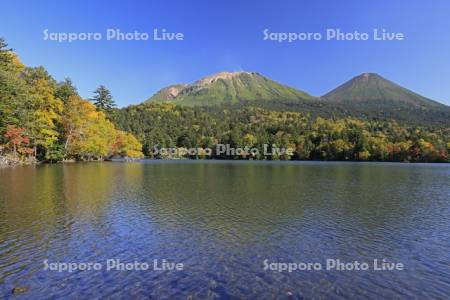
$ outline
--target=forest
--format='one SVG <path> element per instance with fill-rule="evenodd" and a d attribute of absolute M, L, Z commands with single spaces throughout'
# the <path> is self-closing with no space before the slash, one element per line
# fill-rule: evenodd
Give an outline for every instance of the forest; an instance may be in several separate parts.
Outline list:
<path fill-rule="evenodd" d="M 259 149 L 259 156 L 250 158 L 257 159 L 304 160 L 328 160 L 422 162 L 448 162 L 450 149 L 450 127 L 426 127 L 400 124 L 393 120 L 361 119 L 353 117 L 326 118 L 306 113 L 283 111 L 275 111 L 249 105 L 245 106 L 191 107 L 184 107 L 169 103 L 147 103 L 111 111 L 111 119 L 122 130 L 131 132 L 142 142 L 144 155 L 151 156 L 153 147 L 170 148 L 214 148 L 219 144 L 228 144 L 234 148 L 250 147 Z M 292 156 L 264 156 L 263 145 L 275 145 L 279 148 L 290 148 L 295 150 Z M 251 157 L 227 156 L 221 155 L 212 158 L 221 159 L 248 159 Z M 197 156 L 189 158 L 203 158 Z"/>
<path fill-rule="evenodd" d="M 116 155 L 135 158 L 142 156 L 142 144 L 131 134 L 117 129 L 108 117 L 108 110 L 113 107 L 112 97 L 107 89 L 101 85 L 96 91 L 93 99 L 94 103 L 81 98 L 70 79 L 58 82 L 42 67 L 28 67 L 21 63 L 18 57 L 8 46 L 4 40 L 0 38 L 0 156 L 13 162 L 27 162 L 32 163 L 38 161 L 55 162 L 65 160 L 102 160 Z"/>

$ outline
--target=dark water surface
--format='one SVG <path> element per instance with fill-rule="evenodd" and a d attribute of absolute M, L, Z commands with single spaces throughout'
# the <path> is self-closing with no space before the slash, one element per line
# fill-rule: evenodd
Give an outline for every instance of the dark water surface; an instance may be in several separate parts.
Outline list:
<path fill-rule="evenodd" d="M 318 297 L 340 299 L 419 298 L 446 299 L 450 298 L 450 166 L 434 164 L 332 163 L 172 162 L 154 161 L 139 163 L 120 162 L 37 166 L 0 170 L 0 298 L 60 298 L 65 299 L 130 298 L 243 298 L 250 299 Z M 404 264 L 405 271 L 340 271 L 332 270 L 281 272 L 264 270 L 264 260 L 271 262 L 318 262 L 325 267 L 326 259 L 339 259 L 344 262 L 369 262 L 382 258 Z M 182 263 L 184 271 L 106 271 L 106 259 L 119 259 L 125 262 L 147 262 L 153 266 L 153 259 Z M 44 270 L 44 259 L 50 262 L 98 262 L 104 265 L 102 270 L 63 272 Z M 16 296 L 11 294 L 13 287 L 25 287 L 26 291 Z"/>

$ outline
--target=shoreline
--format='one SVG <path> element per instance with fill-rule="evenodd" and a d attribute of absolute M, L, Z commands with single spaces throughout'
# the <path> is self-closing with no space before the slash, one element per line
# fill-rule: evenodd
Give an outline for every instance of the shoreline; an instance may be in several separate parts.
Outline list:
<path fill-rule="evenodd" d="M 0 156 L 0 169 L 24 165 L 32 165 L 40 163 L 36 161 L 23 161 L 16 159 L 12 159 L 8 157 L 4 156 Z"/>
<path fill-rule="evenodd" d="M 211 161 L 220 162 L 259 162 L 263 163 L 272 162 L 308 162 L 312 163 L 317 162 L 328 163 L 369 163 L 376 164 L 380 163 L 407 164 L 427 164 L 431 165 L 436 164 L 446 164 L 450 165 L 450 162 L 440 162 L 396 161 L 378 161 L 346 160 L 259 160 L 255 159 L 251 160 L 247 159 L 206 159 L 184 158 L 153 158 L 131 159 L 122 158 L 118 159 L 88 160 L 67 160 L 56 162 L 50 162 L 31 160 L 26 161 L 16 160 L 6 157 L 0 155 L 0 169 L 2 169 L 20 166 L 26 166 L 67 164 L 108 162 L 144 162 L 148 161 L 169 162 L 198 162 L 202 161 L 207 162 Z"/>

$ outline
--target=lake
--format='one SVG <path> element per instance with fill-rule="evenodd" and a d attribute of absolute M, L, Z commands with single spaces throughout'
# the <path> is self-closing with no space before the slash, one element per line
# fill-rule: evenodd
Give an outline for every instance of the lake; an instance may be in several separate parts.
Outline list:
<path fill-rule="evenodd" d="M 448 299 L 450 290 L 450 164 L 351 163 L 337 162 L 240 162 L 218 161 L 143 161 L 66 164 L 0 169 L 0 298 L 17 297 L 12 295 L 13 288 L 22 287 L 20 298 L 38 299 L 51 297 L 68 299 L 107 298 L 164 298 L 168 299 L 243 298 L 247 299 L 324 297 L 336 299 L 419 298 Z M 380 264 L 384 258 L 388 266 L 403 264 L 403 270 L 373 270 L 373 263 L 376 258 Z M 133 270 L 107 269 L 107 260 L 133 264 Z M 328 269 L 326 264 L 339 261 L 345 270 Z M 357 263 L 369 265 L 368 270 L 347 270 Z M 323 269 L 297 270 L 309 263 Z M 135 261 L 143 268 L 147 262 L 149 270 L 136 270 Z M 96 268 L 82 270 L 88 263 L 96 264 Z M 180 270 L 170 269 L 175 263 L 183 266 Z M 70 264 L 79 269 L 62 270 Z M 282 268 L 291 262 L 291 272 Z"/>

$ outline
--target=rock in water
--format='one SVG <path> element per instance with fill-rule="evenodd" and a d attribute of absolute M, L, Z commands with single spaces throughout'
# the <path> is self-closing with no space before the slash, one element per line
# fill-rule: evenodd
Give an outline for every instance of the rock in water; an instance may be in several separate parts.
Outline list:
<path fill-rule="evenodd" d="M 16 287 L 12 289 L 12 294 L 16 294 L 25 293 L 28 289 L 27 287 L 23 286 L 18 286 L 20 287 Z"/>

